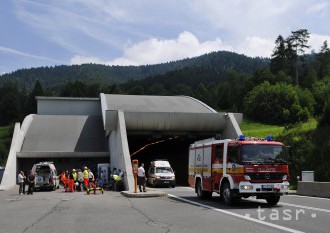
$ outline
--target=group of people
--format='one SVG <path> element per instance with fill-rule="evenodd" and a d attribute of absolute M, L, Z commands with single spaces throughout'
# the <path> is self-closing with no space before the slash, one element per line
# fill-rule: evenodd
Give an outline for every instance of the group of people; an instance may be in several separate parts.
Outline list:
<path fill-rule="evenodd" d="M 18 175 L 19 193 L 19 195 L 21 195 L 25 194 L 25 185 L 28 184 L 28 186 L 27 195 L 33 195 L 34 188 L 35 184 L 35 175 L 33 171 L 30 171 L 27 177 L 25 175 L 24 171 L 20 171 L 20 173 Z"/>
<path fill-rule="evenodd" d="M 94 187 L 99 186 L 103 188 L 105 185 L 106 181 L 103 176 L 98 179 L 95 179 L 95 175 L 91 170 L 84 166 L 83 170 L 79 169 L 72 169 L 71 171 L 67 170 L 61 173 L 59 178 L 64 186 L 64 190 L 67 192 L 83 191 L 90 187 Z M 34 173 L 31 169 L 28 176 L 25 176 L 24 172 L 22 171 L 18 174 L 19 192 L 20 195 L 25 194 L 25 184 L 28 184 L 28 189 L 27 194 L 33 194 L 35 183 L 36 178 Z M 113 190 L 118 190 L 123 189 L 124 171 L 123 169 L 118 169 L 114 168 L 112 173 L 110 176 L 110 183 Z M 145 183 L 144 185 L 144 192 L 145 190 Z"/>
<path fill-rule="evenodd" d="M 79 169 L 73 169 L 70 171 L 66 171 L 61 173 L 60 178 L 64 186 L 65 191 L 70 192 L 87 190 L 88 188 L 92 188 L 99 187 L 104 188 L 106 184 L 106 180 L 105 177 L 100 177 L 96 180 L 94 173 L 88 167 L 84 167 L 83 170 Z M 123 189 L 124 169 L 118 169 L 114 168 L 112 173 L 110 176 L 110 184 L 113 190 Z"/>
<path fill-rule="evenodd" d="M 81 191 L 85 190 L 93 184 L 95 180 L 95 177 L 92 171 L 86 167 L 85 166 L 83 170 L 79 169 L 72 169 L 71 171 L 67 170 L 67 171 L 61 173 L 60 178 L 60 179 L 64 186 L 65 191 L 73 192 L 76 191 Z"/>
<path fill-rule="evenodd" d="M 112 189 L 116 191 L 120 191 L 123 190 L 124 186 L 123 188 L 124 182 L 123 184 L 124 176 L 124 170 L 122 169 L 113 168 L 113 171 L 111 175 L 110 176 L 110 184 Z"/>

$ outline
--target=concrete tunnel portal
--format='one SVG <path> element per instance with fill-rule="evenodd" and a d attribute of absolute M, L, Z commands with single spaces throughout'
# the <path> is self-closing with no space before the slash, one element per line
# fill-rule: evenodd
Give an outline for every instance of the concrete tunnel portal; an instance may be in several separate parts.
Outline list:
<path fill-rule="evenodd" d="M 219 113 L 214 110 L 205 104 L 193 98 L 185 96 L 145 96 L 101 95 L 101 102 L 103 111 L 103 119 L 107 119 L 104 123 L 107 131 L 110 136 L 110 156 L 114 166 L 119 167 L 123 167 L 123 163 L 117 159 L 122 156 L 126 162 L 127 180 L 129 190 L 133 190 L 133 175 L 130 168 L 132 159 L 137 159 L 141 162 L 144 162 L 146 170 L 153 159 L 168 159 L 176 173 L 177 185 L 186 185 L 188 178 L 188 163 L 189 145 L 197 140 L 213 137 L 217 136 L 221 138 L 237 138 L 241 133 L 239 124 L 242 118 L 242 114 L 225 113 Z M 148 146 L 131 157 L 131 155 L 141 148 L 152 143 L 164 140 L 164 142 Z M 167 139 L 176 137 L 170 141 Z"/>
<path fill-rule="evenodd" d="M 157 159 L 168 159 L 175 173 L 177 185 L 187 185 L 188 177 L 188 165 L 189 145 L 198 140 L 217 136 L 221 138 L 237 138 L 241 133 L 239 126 L 242 119 L 242 113 L 233 113 L 217 112 L 199 100 L 186 96 L 145 96 L 105 94 L 101 93 L 99 98 L 36 97 L 38 105 L 38 113 L 27 116 L 21 125 L 16 122 L 12 143 L 0 189 L 9 188 L 16 184 L 16 177 L 19 169 L 28 170 L 35 163 L 41 161 L 54 161 L 59 171 L 87 165 L 95 170 L 97 163 L 109 162 L 112 168 L 123 168 L 126 173 L 124 182 L 126 189 L 130 191 L 134 190 L 134 178 L 131 166 L 131 159 L 138 159 L 140 163 L 144 161 L 146 172 L 149 167 L 150 161 Z M 135 152 L 145 146 L 144 149 L 131 156 Z M 164 142 L 152 144 L 160 141 Z"/>

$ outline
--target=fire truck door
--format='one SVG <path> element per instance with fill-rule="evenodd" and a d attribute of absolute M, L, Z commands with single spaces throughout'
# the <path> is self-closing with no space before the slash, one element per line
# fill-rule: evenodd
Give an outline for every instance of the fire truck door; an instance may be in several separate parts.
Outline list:
<path fill-rule="evenodd" d="M 206 178 L 210 178 L 211 176 L 211 167 L 212 151 L 212 146 L 206 146 L 208 147 L 204 147 L 204 151 L 203 155 L 204 153 L 203 162 L 203 177 Z"/>

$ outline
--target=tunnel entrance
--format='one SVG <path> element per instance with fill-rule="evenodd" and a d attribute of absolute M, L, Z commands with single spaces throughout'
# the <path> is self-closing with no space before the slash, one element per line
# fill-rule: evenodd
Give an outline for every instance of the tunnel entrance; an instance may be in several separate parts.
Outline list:
<path fill-rule="evenodd" d="M 170 163 L 172 167 L 175 172 L 177 185 L 186 186 L 188 185 L 188 173 L 189 145 L 195 141 L 200 139 L 194 138 L 190 138 L 186 136 L 178 136 L 174 139 L 175 135 L 171 135 L 161 136 L 156 137 L 151 135 L 128 135 L 128 141 L 130 153 L 133 154 L 130 159 L 138 159 L 140 164 L 142 161 L 145 165 L 146 173 L 149 168 L 151 161 L 157 159 L 167 159 Z M 135 154 L 133 153 L 144 147 L 146 147 Z"/>

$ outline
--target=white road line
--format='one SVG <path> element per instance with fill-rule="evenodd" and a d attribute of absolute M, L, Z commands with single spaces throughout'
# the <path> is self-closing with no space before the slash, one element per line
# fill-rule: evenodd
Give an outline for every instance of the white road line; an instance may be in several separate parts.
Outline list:
<path fill-rule="evenodd" d="M 301 205 L 288 203 L 284 202 L 278 202 L 278 204 L 289 206 L 300 208 L 311 210 L 313 210 L 323 212 L 330 213 L 330 210 L 329 209 L 325 209 L 313 207 Z M 264 202 L 256 199 L 252 201 L 260 202 Z"/>
<path fill-rule="evenodd" d="M 185 189 L 194 190 L 194 188 L 190 187 L 179 187 Z"/>
<path fill-rule="evenodd" d="M 286 196 L 291 197 L 291 196 L 295 197 L 308 198 L 315 199 L 326 200 L 330 201 L 330 199 L 329 198 L 315 197 L 309 196 L 299 195 L 291 194 Z"/>
<path fill-rule="evenodd" d="M 169 196 L 182 201 L 196 205 L 213 210 L 219 212 L 233 216 L 244 219 L 250 221 L 254 222 L 268 226 L 285 231 L 295 233 L 304 233 L 304 232 L 289 228 L 279 225 L 263 221 L 262 221 L 258 219 L 252 218 L 248 215 L 244 216 L 244 215 L 237 214 L 232 212 L 220 209 L 214 208 L 214 207 L 203 204 L 185 199 L 185 198 L 178 197 L 174 195 L 170 194 L 167 195 Z"/>
<path fill-rule="evenodd" d="M 300 205 L 288 203 L 280 202 L 278 204 L 289 206 L 300 208 L 312 210 L 323 212 L 330 213 L 330 210 L 326 209 L 319 208 L 307 206 Z"/>

